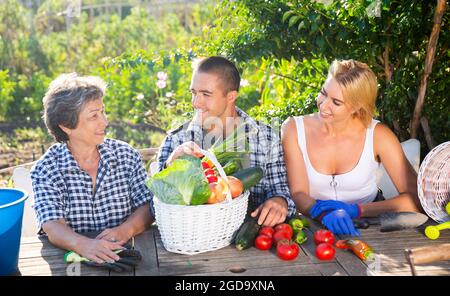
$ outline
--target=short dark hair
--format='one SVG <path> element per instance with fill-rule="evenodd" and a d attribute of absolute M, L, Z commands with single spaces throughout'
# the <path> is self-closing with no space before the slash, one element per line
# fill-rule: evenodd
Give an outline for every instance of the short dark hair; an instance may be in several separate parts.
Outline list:
<path fill-rule="evenodd" d="M 83 77 L 73 73 L 69 74 L 62 74 L 52 81 L 43 99 L 44 112 L 43 117 L 47 128 L 57 142 L 66 142 L 69 140 L 68 135 L 58 126 L 60 125 L 72 129 L 76 128 L 80 112 L 86 103 L 103 97 L 106 89 L 106 84 L 101 78 L 92 76 Z"/>
<path fill-rule="evenodd" d="M 224 92 L 227 93 L 230 91 L 239 91 L 240 81 L 240 75 L 238 70 L 235 65 L 231 61 L 224 57 L 220 56 L 212 56 L 203 59 L 199 62 L 196 68 L 196 72 L 210 73 L 217 74 L 222 81 L 224 88 Z"/>

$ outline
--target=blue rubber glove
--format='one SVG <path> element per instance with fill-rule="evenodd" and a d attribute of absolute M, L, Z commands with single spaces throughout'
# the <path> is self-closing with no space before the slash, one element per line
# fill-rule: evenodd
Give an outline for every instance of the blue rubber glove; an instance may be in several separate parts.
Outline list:
<path fill-rule="evenodd" d="M 322 222 L 330 231 L 337 235 L 343 235 L 360 236 L 359 231 L 355 228 L 352 220 L 346 211 L 342 209 L 338 209 L 331 212 L 327 214 L 323 217 Z"/>
<path fill-rule="evenodd" d="M 332 211 L 340 209 L 345 210 L 349 216 L 353 219 L 354 218 L 360 218 L 361 211 L 360 210 L 360 206 L 357 204 L 348 204 L 344 202 L 340 201 L 332 200 L 317 200 L 315 205 L 311 208 L 310 213 L 311 218 L 315 218 L 319 216 L 323 213 Z"/>

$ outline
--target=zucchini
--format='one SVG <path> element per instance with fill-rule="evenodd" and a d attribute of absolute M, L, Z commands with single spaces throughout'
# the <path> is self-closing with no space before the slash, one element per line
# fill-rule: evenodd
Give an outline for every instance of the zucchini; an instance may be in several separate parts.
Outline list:
<path fill-rule="evenodd" d="M 241 181 L 243 185 L 244 191 L 249 189 L 259 183 L 259 182 L 263 177 L 263 172 L 262 168 L 258 167 L 251 167 L 239 171 L 231 175 L 237 178 Z"/>
<path fill-rule="evenodd" d="M 241 250 L 243 250 L 253 246 L 256 237 L 259 231 L 260 227 L 260 226 L 255 218 L 251 218 L 251 219 L 245 222 L 244 223 L 240 228 L 236 236 L 235 241 L 236 249 Z"/>

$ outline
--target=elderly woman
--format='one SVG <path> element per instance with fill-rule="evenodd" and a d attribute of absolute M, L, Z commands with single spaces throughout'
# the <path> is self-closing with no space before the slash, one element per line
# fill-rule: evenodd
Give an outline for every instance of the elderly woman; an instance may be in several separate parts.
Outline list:
<path fill-rule="evenodd" d="M 366 64 L 352 60 L 334 61 L 329 70 L 328 77 L 317 97 L 318 113 L 290 118 L 284 122 L 282 129 L 282 140 L 285 156 L 289 187 L 298 210 L 303 213 L 308 213 L 314 218 L 319 218 L 326 227 L 336 234 L 351 235 L 359 235 L 352 222 L 352 218 L 376 216 L 387 211 L 420 211 L 421 207 L 417 196 L 416 175 L 412 167 L 407 160 L 397 138 L 389 128 L 373 119 L 375 111 L 375 102 L 377 95 L 377 81 L 375 75 Z M 376 171 L 382 162 L 400 195 L 388 200 L 383 199 L 376 184 Z"/>
<path fill-rule="evenodd" d="M 111 139 L 105 139 L 105 130 L 108 124 L 102 99 L 105 93 L 106 83 L 98 77 L 82 77 L 74 73 L 62 75 L 51 83 L 43 100 L 45 125 L 58 143 L 50 147 L 32 169 L 31 174 L 35 201 L 34 206 L 37 216 L 40 232 L 47 234 L 50 241 L 57 246 L 77 253 L 97 263 L 114 262 L 120 257 L 113 251 L 119 249 L 132 237 L 140 233 L 150 226 L 153 220 L 149 206 L 152 195 L 145 183 L 147 177 L 139 152 L 123 142 Z M 103 231 L 94 239 L 88 238 L 81 233 Z"/>

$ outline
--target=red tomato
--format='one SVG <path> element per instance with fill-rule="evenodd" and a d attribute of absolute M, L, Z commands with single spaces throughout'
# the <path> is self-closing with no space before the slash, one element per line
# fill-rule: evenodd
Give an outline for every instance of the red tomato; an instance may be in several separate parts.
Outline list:
<path fill-rule="evenodd" d="M 285 260 L 292 260 L 296 258 L 298 256 L 299 252 L 299 247 L 295 242 L 289 241 L 280 241 L 278 245 L 277 246 L 277 255 L 280 259 Z"/>
<path fill-rule="evenodd" d="M 207 176 L 208 183 L 217 183 L 218 181 L 218 177 L 216 176 Z"/>
<path fill-rule="evenodd" d="M 205 169 L 204 172 L 205 176 L 209 177 L 210 176 L 215 176 L 215 171 L 212 169 Z"/>
<path fill-rule="evenodd" d="M 289 235 L 289 239 L 292 239 L 293 234 L 293 230 L 291 226 L 289 224 L 285 223 L 281 224 L 279 224 L 274 227 L 275 232 L 282 231 L 284 231 L 288 233 Z"/>
<path fill-rule="evenodd" d="M 316 257 L 321 260 L 333 260 L 335 256 L 335 250 L 331 244 L 325 243 L 320 243 L 316 248 Z"/>
<path fill-rule="evenodd" d="M 273 238 L 273 242 L 277 247 L 278 242 L 282 240 L 287 240 L 288 242 L 291 238 L 290 234 L 288 232 L 284 231 L 276 231 L 273 235 L 272 240 Z"/>
<path fill-rule="evenodd" d="M 322 243 L 328 243 L 332 245 L 333 245 L 334 241 L 334 236 L 332 232 L 328 230 L 321 229 L 321 230 L 316 231 L 314 235 L 314 241 L 316 245 L 318 245 Z"/>
<path fill-rule="evenodd" d="M 265 226 L 260 229 L 259 234 L 263 234 L 268 236 L 272 238 L 274 233 L 275 232 L 273 228 L 268 226 Z"/>
<path fill-rule="evenodd" d="M 272 238 L 266 235 L 262 234 L 260 235 L 258 235 L 255 240 L 255 247 L 260 250 L 269 250 L 272 246 Z"/>
<path fill-rule="evenodd" d="M 209 162 L 202 161 L 201 163 L 203 170 L 210 169 L 211 169 L 211 166 L 207 163 Z"/>

